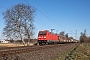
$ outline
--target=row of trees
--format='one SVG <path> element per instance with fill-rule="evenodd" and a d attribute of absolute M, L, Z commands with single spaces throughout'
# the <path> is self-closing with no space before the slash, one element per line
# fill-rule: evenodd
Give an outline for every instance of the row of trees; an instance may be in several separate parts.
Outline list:
<path fill-rule="evenodd" d="M 80 41 L 81 43 L 86 42 L 90 42 L 90 35 L 89 38 L 86 34 L 86 30 L 83 31 L 85 32 L 81 32 Z"/>
<path fill-rule="evenodd" d="M 69 37 L 67 32 L 65 35 L 65 31 L 61 31 L 59 34 L 59 36 L 64 37 L 68 40 L 73 39 L 73 37 Z"/>
<path fill-rule="evenodd" d="M 79 33 L 81 34 L 80 39 L 80 43 L 86 42 L 90 42 L 90 36 L 87 36 L 86 31 L 85 29 L 84 32 Z M 63 31 L 58 34 L 61 36 L 67 37 L 65 38 L 69 40 L 72 39 L 74 38 L 72 37 L 68 37 L 68 33 L 64 34 L 66 33 Z"/>
<path fill-rule="evenodd" d="M 35 28 L 33 23 L 34 21 L 34 15 L 36 14 L 34 14 L 36 10 L 36 9 L 31 6 L 23 4 L 18 4 L 14 6 L 10 9 L 7 9 L 6 12 L 3 13 L 4 18 L 5 22 L 5 26 L 6 25 L 3 31 L 3 35 L 7 37 L 11 37 L 11 39 L 21 39 L 23 43 L 26 47 L 27 44 L 28 46 L 29 44 L 31 40 L 30 41 L 31 38 L 34 34 L 34 30 Z M 28 39 L 28 41 L 26 44 L 24 40 L 24 39 Z"/>

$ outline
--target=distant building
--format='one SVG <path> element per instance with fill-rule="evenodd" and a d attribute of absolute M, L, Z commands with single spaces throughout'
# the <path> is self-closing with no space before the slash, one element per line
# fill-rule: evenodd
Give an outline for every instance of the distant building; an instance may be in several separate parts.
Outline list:
<path fill-rule="evenodd" d="M 8 40 L 1 40 L 1 43 L 10 43 L 10 41 Z"/>

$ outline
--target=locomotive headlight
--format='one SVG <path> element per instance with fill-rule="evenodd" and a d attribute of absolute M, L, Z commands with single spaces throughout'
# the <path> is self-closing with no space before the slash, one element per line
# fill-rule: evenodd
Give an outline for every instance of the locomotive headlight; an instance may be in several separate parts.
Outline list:
<path fill-rule="evenodd" d="M 45 36 L 44 38 L 46 38 Z"/>
<path fill-rule="evenodd" d="M 42 37 L 37 37 L 40 38 Z"/>

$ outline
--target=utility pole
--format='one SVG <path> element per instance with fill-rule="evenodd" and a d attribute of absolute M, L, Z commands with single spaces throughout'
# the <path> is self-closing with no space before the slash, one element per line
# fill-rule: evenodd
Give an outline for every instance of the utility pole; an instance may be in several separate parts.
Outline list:
<path fill-rule="evenodd" d="M 58 30 L 56 30 L 56 34 L 58 34 Z"/>
<path fill-rule="evenodd" d="M 76 32 L 74 33 L 69 33 L 71 34 L 75 34 L 75 38 L 77 41 L 77 34 L 77 30 L 75 30 Z"/>
<path fill-rule="evenodd" d="M 76 32 L 76 41 L 77 39 L 77 30 L 75 30 Z"/>

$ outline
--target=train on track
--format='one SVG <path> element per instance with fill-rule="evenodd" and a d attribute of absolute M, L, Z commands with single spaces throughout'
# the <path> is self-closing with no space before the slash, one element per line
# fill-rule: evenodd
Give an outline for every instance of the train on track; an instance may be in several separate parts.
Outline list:
<path fill-rule="evenodd" d="M 63 36 L 61 36 L 57 34 L 52 33 L 48 30 L 41 30 L 40 32 L 39 30 L 38 37 L 38 41 L 39 45 L 44 44 L 48 44 L 61 43 L 69 43 L 74 42 L 72 43 L 77 42 L 77 40 L 71 39 L 69 40 L 67 39 Z"/>

